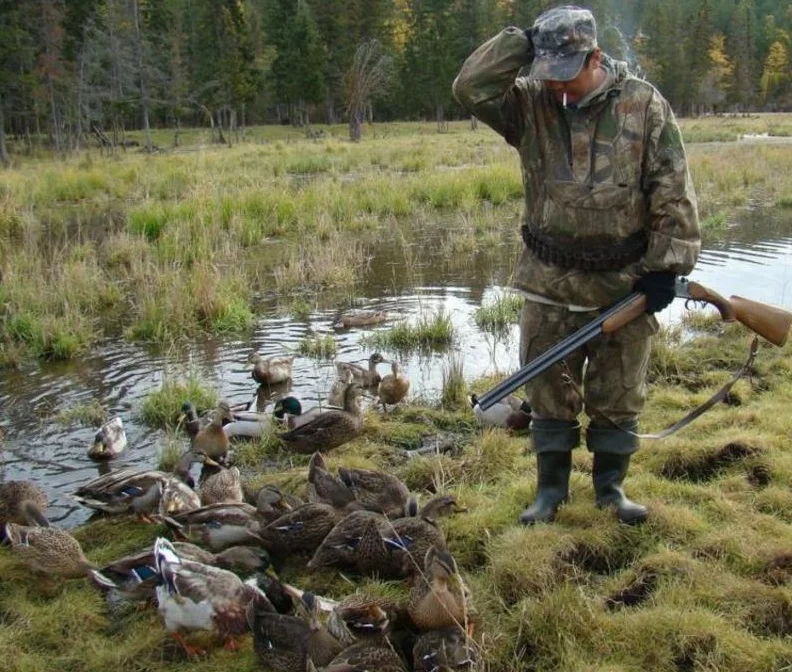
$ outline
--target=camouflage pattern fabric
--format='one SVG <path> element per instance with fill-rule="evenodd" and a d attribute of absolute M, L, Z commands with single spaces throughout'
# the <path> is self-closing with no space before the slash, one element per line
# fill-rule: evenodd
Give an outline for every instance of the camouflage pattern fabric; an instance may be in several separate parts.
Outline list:
<path fill-rule="evenodd" d="M 467 59 L 452 87 L 460 103 L 501 135 L 518 150 L 521 159 L 525 199 L 524 224 L 545 239 L 553 239 L 561 248 L 615 247 L 643 229 L 648 240 L 646 251 L 639 260 L 615 271 L 586 271 L 545 263 L 524 246 L 514 279 L 514 286 L 561 303 L 605 308 L 630 292 L 637 278 L 650 271 L 671 271 L 683 275 L 691 272 L 700 250 L 700 233 L 695 198 L 679 127 L 667 102 L 652 85 L 629 74 L 625 64 L 605 57 L 602 64 L 611 72 L 613 84 L 579 109 L 573 106 L 563 110 L 542 82 L 518 76 L 521 69 L 531 64 L 533 48 L 524 31 L 511 26 L 481 46 Z"/>
<path fill-rule="evenodd" d="M 529 76 L 531 79 L 565 81 L 571 80 L 578 74 L 588 53 L 597 47 L 596 24 L 592 14 L 589 10 L 574 6 L 562 6 L 550 10 L 539 16 L 530 31 L 532 44 L 534 49 L 534 58 Z"/>
<path fill-rule="evenodd" d="M 598 336 L 568 356 L 565 360 L 575 382 L 584 389 L 586 401 L 619 424 L 628 424 L 636 419 L 644 404 L 647 392 L 646 375 L 649 361 L 651 337 L 659 328 L 655 316 L 644 314 L 615 333 Z M 598 312 L 572 312 L 561 306 L 555 306 L 527 301 L 524 306 L 521 317 L 520 364 L 524 365 L 557 343 L 562 337 L 574 332 L 596 317 Z M 584 408 L 582 401 L 573 389 L 562 378 L 563 368 L 557 363 L 526 384 L 527 396 L 535 417 L 574 421 Z"/>

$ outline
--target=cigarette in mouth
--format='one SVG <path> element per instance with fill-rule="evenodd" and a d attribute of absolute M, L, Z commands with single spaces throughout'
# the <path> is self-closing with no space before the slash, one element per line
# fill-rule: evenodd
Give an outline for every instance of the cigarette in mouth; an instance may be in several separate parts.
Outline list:
<path fill-rule="evenodd" d="M 565 110 L 567 107 L 567 93 L 565 92 L 564 91 L 562 99 L 562 103 Z"/>

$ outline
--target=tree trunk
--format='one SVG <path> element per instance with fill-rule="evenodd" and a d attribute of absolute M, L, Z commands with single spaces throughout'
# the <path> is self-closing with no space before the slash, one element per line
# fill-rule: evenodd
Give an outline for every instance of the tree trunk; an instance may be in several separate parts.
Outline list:
<path fill-rule="evenodd" d="M 476 116 L 472 115 L 471 116 L 471 130 L 476 131 L 478 126 L 478 120 Z"/>
<path fill-rule="evenodd" d="M 361 139 L 361 126 L 360 115 L 357 110 L 353 110 L 350 114 L 349 125 L 350 140 L 353 142 L 359 142 Z"/>
<path fill-rule="evenodd" d="M 441 133 L 447 131 L 447 123 L 444 118 L 444 108 L 442 103 L 436 103 L 436 118 L 438 130 Z"/>
<path fill-rule="evenodd" d="M 2 92 L 0 92 L 0 163 L 7 169 L 10 165 L 10 157 L 8 153 L 6 144 L 5 127 L 4 114 L 2 96 Z"/>

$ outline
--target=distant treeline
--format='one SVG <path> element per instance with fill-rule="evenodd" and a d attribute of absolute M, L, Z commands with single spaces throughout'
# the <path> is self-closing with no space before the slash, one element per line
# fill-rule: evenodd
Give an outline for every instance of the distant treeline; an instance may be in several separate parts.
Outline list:
<path fill-rule="evenodd" d="M 435 119 L 441 123 L 462 113 L 452 98 L 450 85 L 464 58 L 479 44 L 507 25 L 528 26 L 539 12 L 561 3 L 544 0 L 0 0 L 0 159 L 8 161 L 4 135 L 11 135 L 22 147 L 44 142 L 60 152 L 75 148 L 87 136 L 100 143 L 116 143 L 124 129 L 188 125 L 211 125 L 220 141 L 243 125 L 258 123 L 307 124 L 349 122 L 353 138 L 364 120 Z M 679 114 L 792 108 L 791 68 L 792 2 L 781 0 L 599 0 L 587 4 L 599 19 L 600 43 L 611 55 L 624 59 L 662 90 Z"/>

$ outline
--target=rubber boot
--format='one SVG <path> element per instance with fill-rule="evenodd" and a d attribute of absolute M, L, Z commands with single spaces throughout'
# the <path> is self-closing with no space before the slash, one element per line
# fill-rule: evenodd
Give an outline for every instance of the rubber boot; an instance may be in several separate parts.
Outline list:
<path fill-rule="evenodd" d="M 536 419 L 531 422 L 533 446 L 537 459 L 537 493 L 534 501 L 519 517 L 520 524 L 529 525 L 539 522 L 552 522 L 560 505 L 567 500 L 569 493 L 569 481 L 571 470 L 571 450 L 578 445 L 580 428 L 577 423 L 551 419 Z"/>
<path fill-rule="evenodd" d="M 594 456 L 592 473 L 597 507 L 605 507 L 614 508 L 619 520 L 623 523 L 631 525 L 638 524 L 646 520 L 648 512 L 646 507 L 632 501 L 625 495 L 622 485 L 628 470 L 631 454 L 596 452 Z"/>

